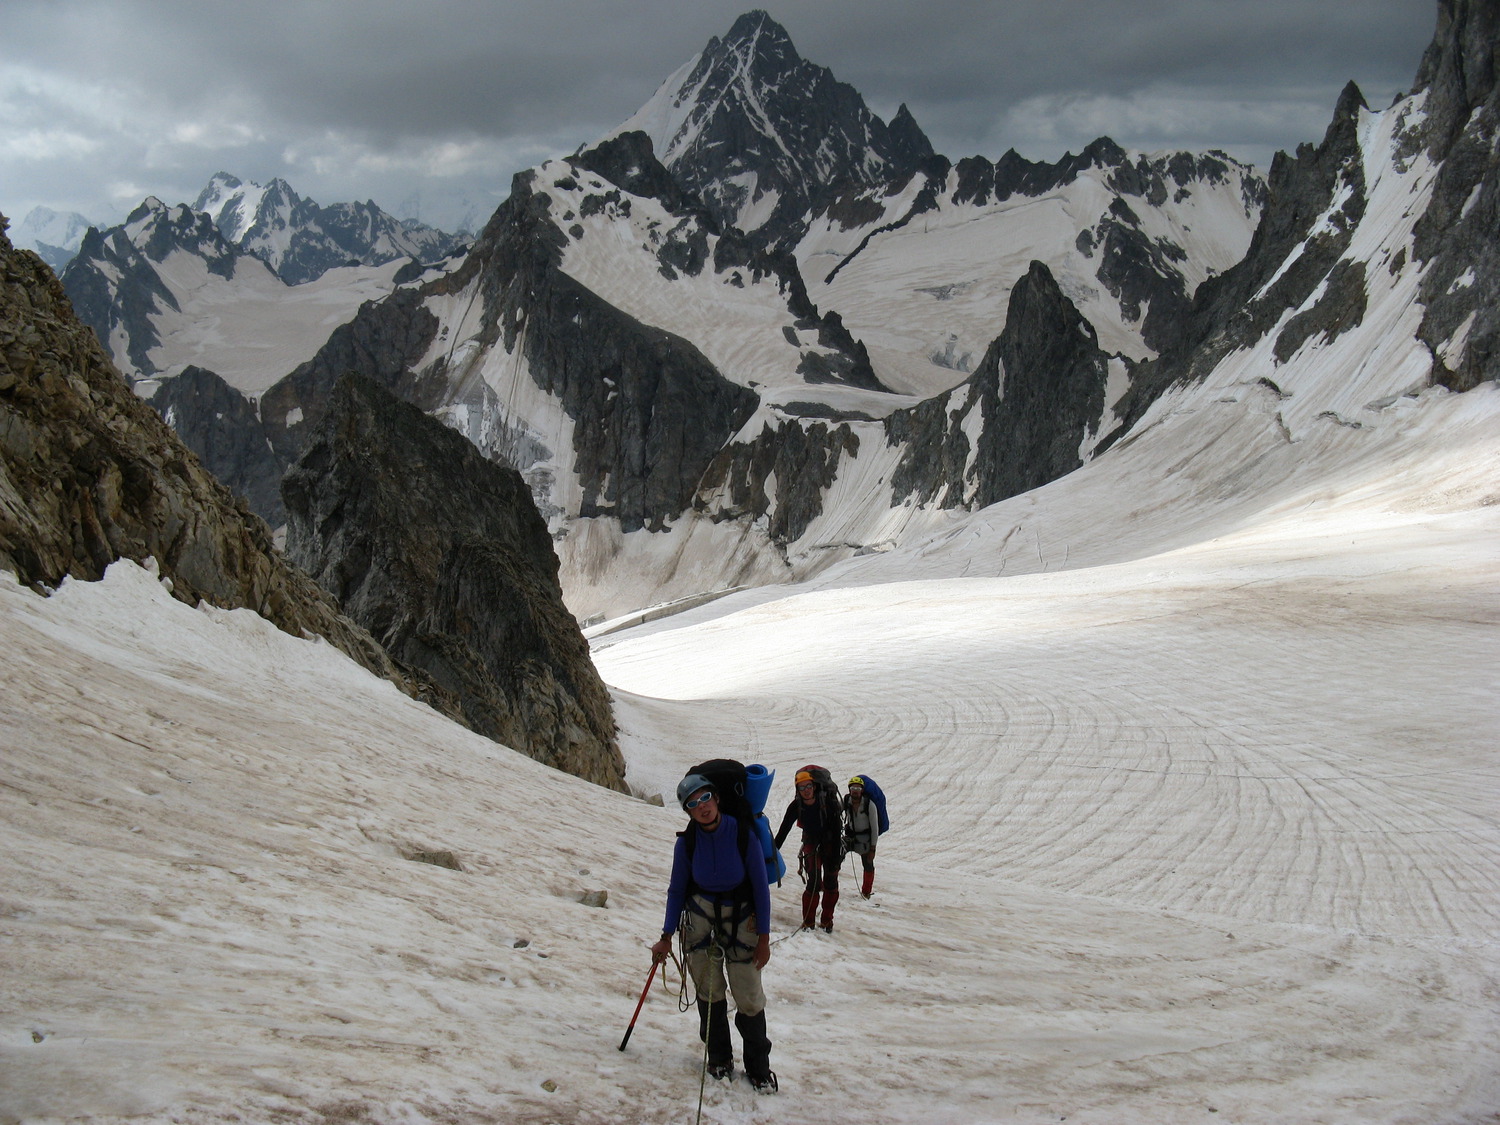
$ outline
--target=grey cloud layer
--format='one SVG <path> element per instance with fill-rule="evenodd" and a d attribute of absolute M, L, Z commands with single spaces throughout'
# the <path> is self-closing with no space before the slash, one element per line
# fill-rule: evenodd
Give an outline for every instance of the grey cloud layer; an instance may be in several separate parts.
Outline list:
<path fill-rule="evenodd" d="M 725 0 L 434 0 L 418 6 L 406 0 L 263 0 L 230 4 L 161 0 L 11 0 L 0 5 L 7 32 L 0 49 L 0 157 L 0 209 L 37 202 L 71 184 L 75 201 L 165 184 L 190 192 L 220 168 L 257 180 L 279 174 L 323 200 L 420 189 L 423 179 L 475 177 L 501 192 L 513 170 L 545 154 L 565 152 L 623 120 L 675 69 L 752 4 Z M 804 56 L 831 69 L 887 115 L 905 100 L 940 150 L 954 157 L 1014 147 L 1029 157 L 1051 159 L 1107 130 L 1122 144 L 1149 148 L 1221 146 L 1256 160 L 1319 135 L 1342 83 L 1354 78 L 1377 106 L 1408 85 L 1435 23 L 1435 5 L 1416 0 L 1011 0 L 816 0 L 770 14 L 785 26 Z"/>

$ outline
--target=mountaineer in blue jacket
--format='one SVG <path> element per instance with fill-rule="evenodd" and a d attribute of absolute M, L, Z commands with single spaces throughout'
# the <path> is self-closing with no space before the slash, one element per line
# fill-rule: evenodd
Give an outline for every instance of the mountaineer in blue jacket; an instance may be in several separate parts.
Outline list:
<path fill-rule="evenodd" d="M 761 971 L 770 959 L 771 904 L 766 868 L 758 838 L 751 832 L 741 832 L 735 818 L 721 811 L 713 785 L 699 774 L 690 774 L 679 783 L 677 797 L 692 822 L 676 839 L 662 937 L 651 949 L 658 963 L 669 955 L 674 932 L 682 931 L 688 971 L 695 985 L 700 1021 L 700 1036 L 707 1044 L 707 1071 L 713 1078 L 733 1077 L 733 1056 L 727 1016 L 726 981 L 736 1005 L 735 1023 L 742 1037 L 744 1070 L 755 1090 L 765 1093 L 776 1091 L 778 1083 L 768 1063 L 771 1044 L 767 1034 Z"/>

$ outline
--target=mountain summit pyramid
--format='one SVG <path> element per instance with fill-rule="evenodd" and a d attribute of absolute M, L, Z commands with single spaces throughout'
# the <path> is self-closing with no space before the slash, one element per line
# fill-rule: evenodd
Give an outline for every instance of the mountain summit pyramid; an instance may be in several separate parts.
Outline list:
<path fill-rule="evenodd" d="M 681 184 L 701 196 L 719 221 L 759 235 L 764 244 L 776 244 L 805 212 L 840 186 L 868 185 L 906 177 L 933 154 L 932 146 L 903 103 L 889 124 L 873 113 L 853 87 L 836 79 L 831 71 L 801 58 L 786 31 L 763 10 L 753 10 L 739 17 L 724 38 L 712 38 L 703 51 L 668 78 L 646 104 L 616 131 L 643 130 L 651 139 L 656 153 Z"/>

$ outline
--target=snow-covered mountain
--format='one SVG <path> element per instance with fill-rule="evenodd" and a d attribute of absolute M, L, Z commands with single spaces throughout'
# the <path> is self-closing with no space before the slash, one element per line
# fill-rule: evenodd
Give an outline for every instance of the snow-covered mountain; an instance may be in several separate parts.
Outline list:
<path fill-rule="evenodd" d="M 677 154 L 663 164 L 640 131 L 617 131 L 599 145 L 523 173 L 460 269 L 410 282 L 336 329 L 314 356 L 274 383 L 260 383 L 260 424 L 281 465 L 294 461 L 336 377 L 352 367 L 437 415 L 525 474 L 555 536 L 571 607 L 587 619 L 742 585 L 805 579 L 840 560 L 885 550 L 948 525 L 955 509 L 979 508 L 1072 472 L 1124 439 L 1172 385 L 1202 378 L 1232 351 L 1254 352 L 1258 378 L 1290 395 L 1284 365 L 1303 351 L 1334 346 L 1389 285 L 1382 307 L 1409 308 L 1440 226 L 1421 212 L 1418 120 L 1426 111 L 1423 91 L 1378 114 L 1347 94 L 1323 143 L 1277 161 L 1270 184 L 1223 154 L 1131 154 L 1105 138 L 1054 164 L 901 152 L 827 73 L 803 61 L 765 13 L 750 13 L 664 87 L 640 115 Z M 1381 344 L 1402 363 L 1368 362 L 1344 391 L 1300 394 L 1282 413 L 1289 426 L 1324 413 L 1358 424 L 1360 410 L 1423 383 L 1433 351 L 1462 365 L 1461 311 L 1482 325 L 1483 310 L 1446 296 L 1448 333 L 1431 346 Z M 781 237 L 748 236 L 694 186 L 715 174 L 726 184 L 770 149 L 793 159 L 775 175 L 829 183 L 828 193 L 782 191 Z M 845 106 L 837 166 L 805 164 L 791 121 L 828 119 L 830 103 Z M 270 195 L 219 202 L 219 220 L 243 235 Z M 1445 242 L 1447 293 L 1463 293 L 1460 242 Z M 1376 183 L 1411 200 L 1370 205 Z M 1385 272 L 1371 271 L 1358 251 L 1379 245 Z M 1445 148 L 1428 149 L 1433 168 L 1447 167 Z M 1467 199 L 1454 187 L 1433 198 Z"/>
<path fill-rule="evenodd" d="M 37 206 L 33 208 L 9 233 L 14 247 L 35 250 L 55 272 L 60 273 L 77 251 L 87 230 L 95 224 L 85 216 L 77 212 L 58 212 L 46 207 Z"/>
<path fill-rule="evenodd" d="M 744 145 L 683 146 L 674 167 L 659 161 L 642 131 L 617 131 L 598 146 L 522 174 L 461 269 L 362 312 L 315 360 L 264 395 L 263 416 L 283 457 L 297 455 L 296 427 L 315 423 L 326 388 L 350 364 L 443 417 L 526 474 L 553 526 L 573 608 L 586 618 L 738 584 L 788 580 L 940 522 L 947 507 L 984 503 L 1078 467 L 1119 423 L 1113 410 L 1130 386 L 1132 364 L 1153 354 L 1164 324 L 1186 308 L 1198 284 L 1242 256 L 1259 214 L 1263 187 L 1253 171 L 1221 156 L 1129 154 L 1106 140 L 1056 165 L 901 154 L 858 104 L 850 109 L 839 168 L 795 161 L 777 167 L 805 187 L 780 192 L 782 239 L 748 236 L 698 191 L 708 153 L 732 162 L 764 154 L 766 135 L 728 121 L 767 122 L 752 106 L 776 105 L 775 121 L 825 121 L 829 102 L 850 107 L 827 72 L 803 62 L 764 13 L 753 13 L 688 69 L 700 75 L 674 103 L 684 122 L 715 122 Z M 1005 341 L 1010 365 L 1027 368 L 1044 420 L 1021 445 L 1004 398 L 998 345 L 1015 301 L 1029 313 Z M 1045 357 L 1075 353 L 1084 333 L 1094 351 L 1075 355 L 1079 383 L 1064 394 Z"/>
<path fill-rule="evenodd" d="M 868 109 L 858 92 L 825 69 L 801 58 L 784 29 L 762 10 L 741 15 L 722 39 L 716 38 L 665 81 L 657 91 L 618 131 L 644 131 L 658 156 L 684 187 L 698 195 L 721 222 L 740 228 L 762 244 L 784 244 L 809 210 L 842 186 L 880 184 L 908 176 L 934 154 L 930 143 L 903 104 L 888 125 Z"/>
<path fill-rule="evenodd" d="M 182 205 L 170 207 L 150 197 L 119 226 L 89 232 L 60 278 L 82 320 L 93 328 L 124 375 L 136 383 L 170 377 L 192 365 L 211 369 L 245 394 L 256 395 L 314 353 L 335 326 L 348 320 L 362 303 L 390 292 L 410 264 L 401 258 L 376 266 L 339 266 L 302 285 L 291 287 L 262 260 L 224 237 L 208 214 Z"/>
<path fill-rule="evenodd" d="M 211 178 L 191 208 L 210 215 L 225 238 L 241 249 L 262 259 L 288 284 L 297 285 L 319 278 L 332 267 L 356 265 L 372 266 L 409 258 L 424 263 L 436 262 L 462 248 L 466 240 L 413 221 L 400 222 L 371 201 L 323 206 L 300 195 L 279 177 L 266 185 L 243 181 L 223 171 Z"/>

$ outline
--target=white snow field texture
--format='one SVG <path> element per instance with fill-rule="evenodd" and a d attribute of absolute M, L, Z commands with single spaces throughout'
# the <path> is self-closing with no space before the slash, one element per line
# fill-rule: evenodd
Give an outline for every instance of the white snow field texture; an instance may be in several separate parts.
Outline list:
<path fill-rule="evenodd" d="M 1150 432 L 1055 484 L 960 520 L 942 539 L 845 564 L 813 585 L 737 595 L 600 640 L 596 658 L 614 688 L 633 785 L 660 793 L 696 760 L 728 753 L 779 769 L 773 807 L 789 797 L 789 773 L 808 760 L 882 781 L 897 827 L 882 844 L 874 899 L 844 898 L 833 934 L 799 933 L 796 880 L 774 892 L 777 943 L 766 976 L 779 1096 L 711 1083 L 702 1116 L 712 1122 L 1485 1122 L 1500 1103 L 1500 851 L 1499 670 L 1500 392 L 1487 386 L 1461 397 L 1434 390 L 1381 409 L 1362 430 L 1329 422 L 1289 444 L 1259 399 L 1177 408 Z M 0 1120 L 686 1122 L 696 1114 L 700 1052 L 693 1019 L 654 989 L 624 1054 L 616 1050 L 649 968 L 679 812 L 592 787 L 455 727 L 319 643 L 291 639 L 252 614 L 182 606 L 142 567 L 120 562 L 100 584 L 69 582 L 48 599 L 6 581 L 0 591 L 3 643 L 0 928 Z M 404 858 L 451 850 L 462 871 Z M 1007 564 L 1032 574 L 958 578 Z M 605 909 L 578 900 L 604 889 Z"/>

